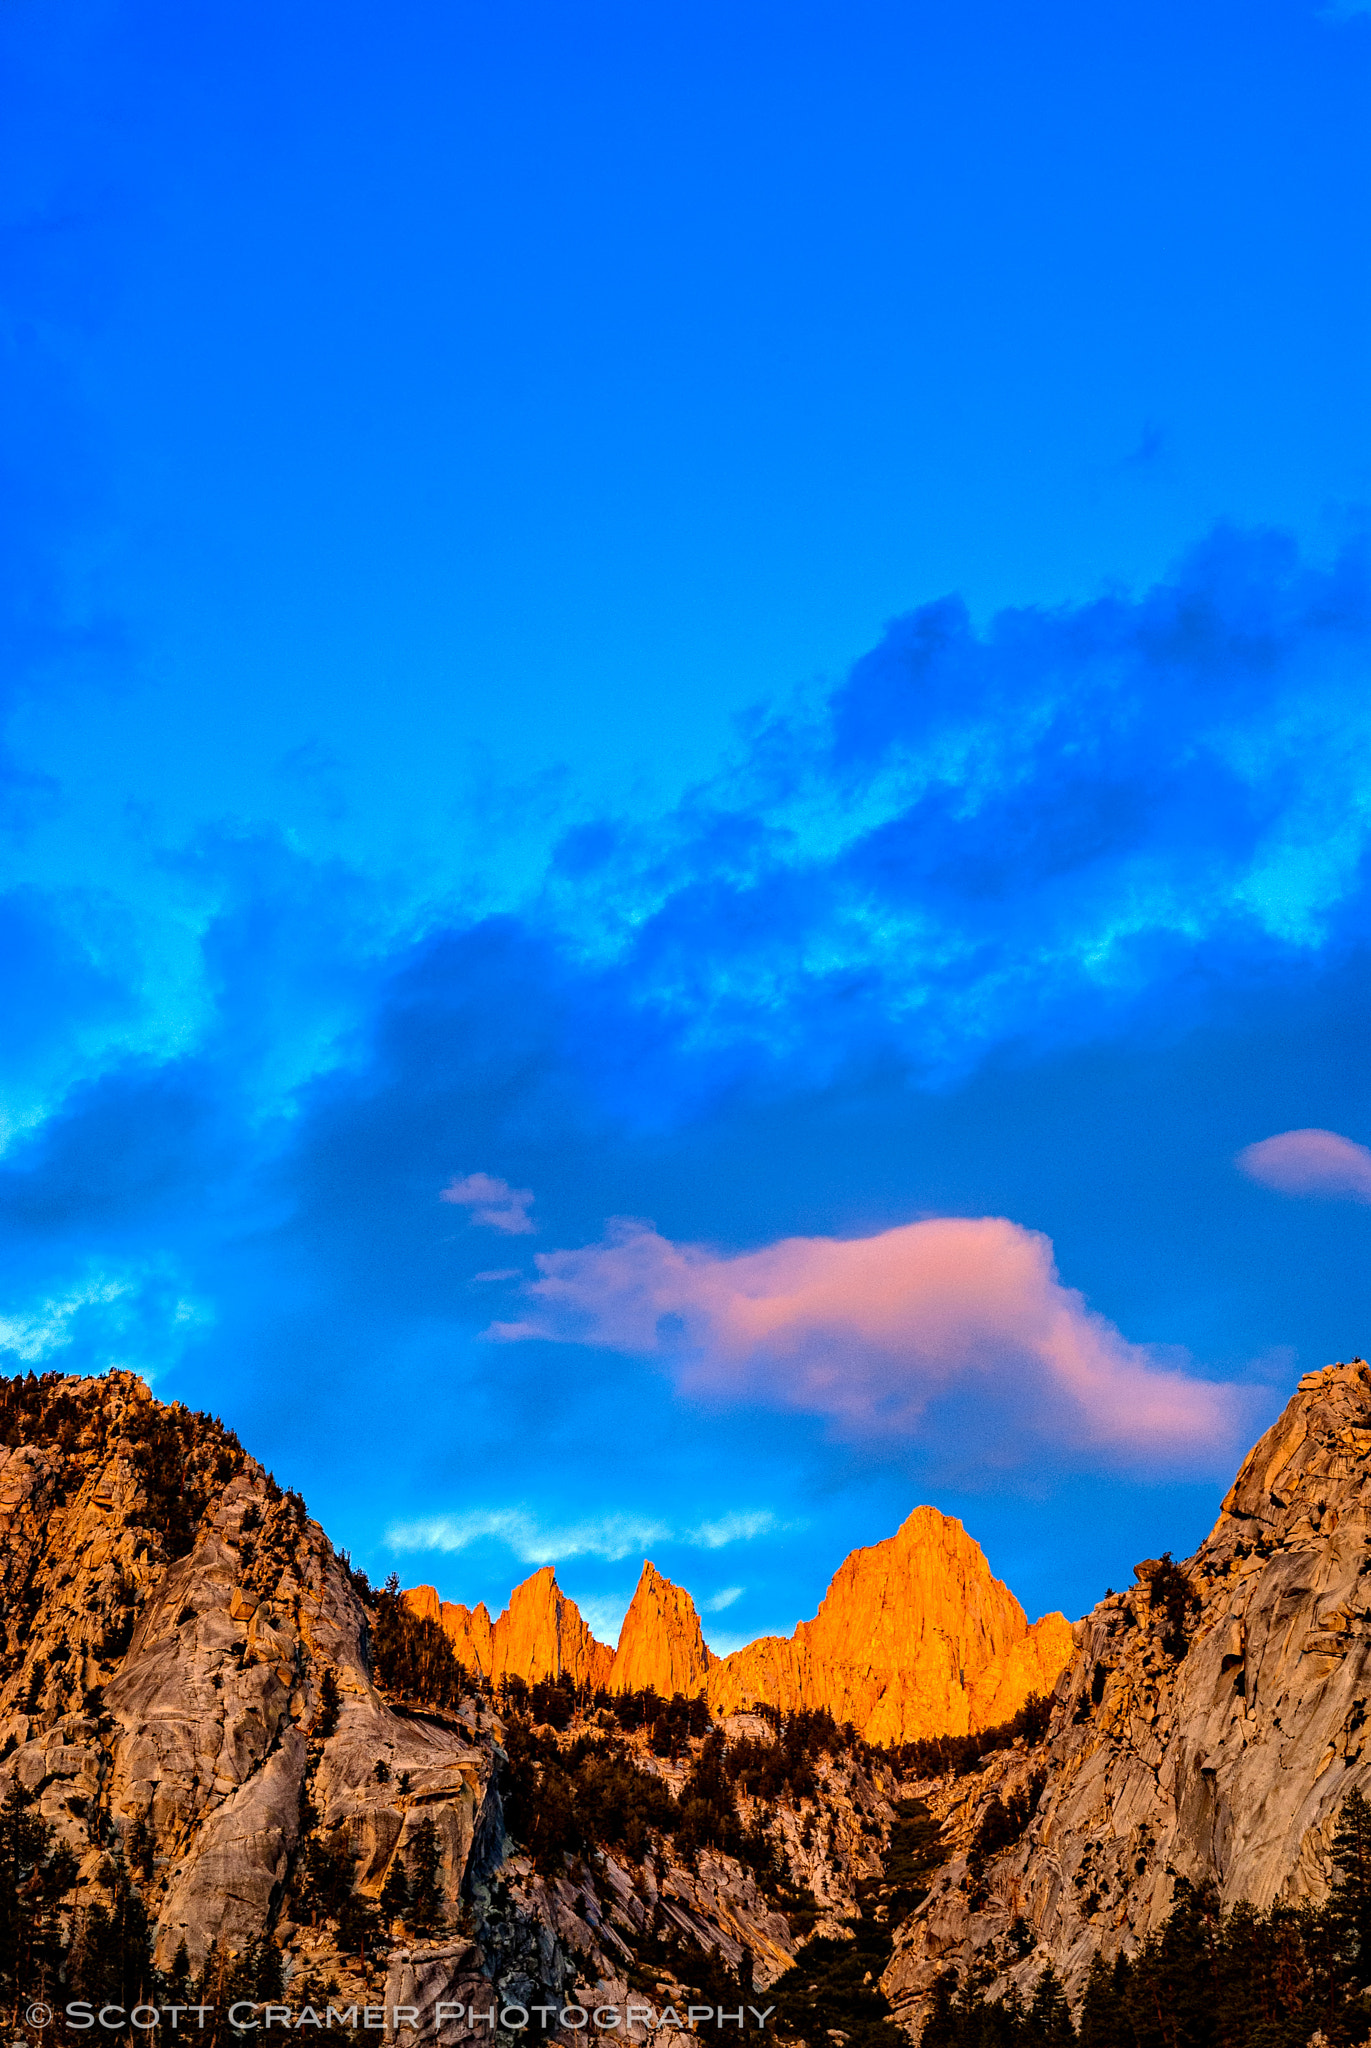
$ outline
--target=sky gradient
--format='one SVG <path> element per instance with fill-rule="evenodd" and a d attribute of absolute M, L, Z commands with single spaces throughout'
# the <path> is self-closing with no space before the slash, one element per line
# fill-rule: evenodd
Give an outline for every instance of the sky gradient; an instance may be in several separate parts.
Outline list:
<path fill-rule="evenodd" d="M 1309 5 L 1023 9 L 879 4 L 555 8 L 89 5 L 19 0 L 1 20 L 0 979 L 0 1357 L 7 1370 L 136 1366 L 161 1394 L 220 1412 L 367 1567 L 492 1605 L 544 1561 L 611 1641 L 644 1553 L 695 1592 L 718 1650 L 811 1614 L 839 1560 L 928 1500 L 963 1519 L 1031 1612 L 1081 1612 L 1143 1557 L 1198 1541 L 1242 1451 L 1307 1369 L 1370 1349 L 1371 455 L 1367 239 L 1371 12 Z"/>

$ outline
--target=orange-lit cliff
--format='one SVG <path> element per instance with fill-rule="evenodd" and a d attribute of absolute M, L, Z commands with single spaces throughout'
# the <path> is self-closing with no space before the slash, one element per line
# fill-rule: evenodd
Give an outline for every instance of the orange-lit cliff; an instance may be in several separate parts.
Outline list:
<path fill-rule="evenodd" d="M 513 1591 L 508 1609 L 492 1624 L 486 1610 L 441 1601 L 433 1587 L 416 1587 L 403 1596 L 412 1609 L 441 1623 L 462 1662 L 497 1681 L 511 1674 L 530 1681 L 567 1675 L 578 1683 L 620 1692 L 653 1686 L 662 1695 L 704 1693 L 717 1713 L 763 1702 L 784 1710 L 824 1708 L 876 1744 L 974 1730 L 1006 1720 L 1035 1692 L 1049 1693 L 1072 1651 L 1072 1632 L 1063 1615 L 1051 1613 L 1033 1625 L 957 1520 L 920 1506 L 891 1539 L 848 1555 L 814 1617 L 787 1638 L 764 1637 L 721 1659 L 707 1649 L 692 1598 L 646 1562 L 615 1651 L 597 1642 L 546 1566 Z"/>

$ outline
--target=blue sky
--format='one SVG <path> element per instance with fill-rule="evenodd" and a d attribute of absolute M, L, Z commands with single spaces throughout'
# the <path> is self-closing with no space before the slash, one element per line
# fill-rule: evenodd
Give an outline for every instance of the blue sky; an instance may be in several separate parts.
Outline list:
<path fill-rule="evenodd" d="M 222 1412 L 368 1566 L 493 1603 L 545 1560 L 611 1637 L 644 1551 L 697 1594 L 718 1647 L 810 1614 L 839 1559 L 927 1499 L 962 1516 L 1030 1609 L 1080 1611 L 1143 1556 L 1199 1539 L 1240 1450 L 1308 1368 L 1367 1348 L 1371 768 L 1366 11 L 1305 5 L 668 7 L 42 6 L 22 0 L 1 21 L 0 974 L 0 1343 L 8 1366 L 145 1369 L 161 1393 Z"/>

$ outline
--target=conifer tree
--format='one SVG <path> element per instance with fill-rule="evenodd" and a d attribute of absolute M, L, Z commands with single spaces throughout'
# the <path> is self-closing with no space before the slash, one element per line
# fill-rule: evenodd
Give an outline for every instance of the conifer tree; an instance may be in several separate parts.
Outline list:
<path fill-rule="evenodd" d="M 411 1854 L 412 1874 L 408 1923 L 417 1933 L 429 1933 L 435 1929 L 441 1917 L 443 1902 L 441 1879 L 441 1847 L 433 1819 L 426 1815 L 414 1832 Z"/>
<path fill-rule="evenodd" d="M 192 1983 L 187 1945 L 183 1935 L 177 1947 L 169 1976 L 165 1981 L 163 1988 L 166 2002 L 173 2004 L 189 2004 L 191 1997 Z"/>
<path fill-rule="evenodd" d="M 387 1874 L 380 1896 L 380 1904 L 383 1920 L 387 1925 L 394 1920 L 406 1918 L 410 1895 L 410 1888 L 402 1860 L 396 1855 Z"/>
<path fill-rule="evenodd" d="M 1026 2039 L 1036 2048 L 1071 2048 L 1077 2039 L 1066 1995 L 1052 1965 L 1048 1963 L 1038 1980 L 1027 2018 Z"/>
<path fill-rule="evenodd" d="M 1124 2002 L 1118 1972 L 1106 1963 L 1098 1949 L 1091 1962 L 1082 2002 L 1079 2032 L 1080 2048 L 1122 2048 L 1128 2037 L 1125 2032 Z M 1121 1955 L 1123 1986 L 1127 1984 L 1127 1960 Z"/>
<path fill-rule="evenodd" d="M 332 1667 L 327 1667 L 323 1673 L 320 1692 L 320 1713 L 314 1732 L 321 1739 L 328 1739 L 337 1729 L 341 1708 L 341 1695 Z"/>
<path fill-rule="evenodd" d="M 53 1848 L 55 1829 L 36 1812 L 34 1797 L 13 1779 L 0 1810 L 0 1978 L 12 2004 L 37 1986 L 47 1984 L 62 1959 L 56 1915 L 57 1903 L 76 1880 L 76 1862 L 68 1850 Z"/>
<path fill-rule="evenodd" d="M 1360 1966 L 1363 1979 L 1371 1978 L 1371 1805 L 1355 1787 L 1343 1801 L 1332 1845 L 1332 1856 L 1337 1875 L 1331 1906 L 1351 1962 Z"/>

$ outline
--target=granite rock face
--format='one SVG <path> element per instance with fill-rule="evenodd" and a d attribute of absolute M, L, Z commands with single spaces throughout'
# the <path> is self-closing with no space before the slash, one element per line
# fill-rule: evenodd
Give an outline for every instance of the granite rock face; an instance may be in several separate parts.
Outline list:
<path fill-rule="evenodd" d="M 718 1711 L 730 1711 L 750 1701 L 791 1709 L 824 1707 L 871 1743 L 891 1745 L 925 1736 L 965 1733 L 1011 1717 L 1033 1691 L 1049 1692 L 1072 1647 L 1069 1623 L 1053 1614 L 1032 1626 L 1009 1589 L 992 1575 L 983 1553 L 957 1520 L 922 1506 L 885 1542 L 852 1552 L 838 1570 L 814 1619 L 800 1624 L 791 1638 L 763 1638 L 725 1658 L 710 1674 L 707 1697 Z"/>
<path fill-rule="evenodd" d="M 958 1521 L 920 1506 L 890 1540 L 853 1552 L 837 1572 L 815 1618 L 798 1626 L 792 1638 L 765 1637 L 721 1659 L 707 1649 L 692 1598 L 646 1563 L 614 1652 L 595 1641 L 547 1567 L 515 1590 L 508 1610 L 491 1626 L 486 1610 L 440 1601 L 434 1587 L 413 1588 L 403 1596 L 414 1611 L 441 1623 L 462 1662 L 488 1676 L 513 1672 L 529 1680 L 563 1675 L 616 1692 L 652 1687 L 664 1697 L 704 1692 L 712 1710 L 725 1715 L 762 1704 L 785 1711 L 825 1709 L 872 1744 L 899 1743 L 931 1735 L 962 1734 L 1010 1719 L 1032 1693 L 1049 1694 L 1073 1648 L 1070 1625 L 1057 1613 L 1032 1624 Z"/>
<path fill-rule="evenodd" d="M 435 1587 L 422 1585 L 403 1592 L 404 1602 L 416 1616 L 435 1621 L 448 1637 L 460 1662 L 470 1671 L 489 1677 L 494 1661 L 494 1625 L 484 1602 L 471 1609 L 464 1604 L 441 1600 Z"/>
<path fill-rule="evenodd" d="M 992 1796 L 1038 1787 L 1036 1811 L 1021 1839 L 991 1859 L 980 1887 L 968 1886 L 966 1855 L 954 1859 L 900 1936 L 885 1988 L 916 2032 L 933 1978 L 950 1964 L 995 1961 L 1010 1925 L 1022 1915 L 1037 1944 L 996 1981 L 1030 1988 L 1048 1958 L 1077 1992 L 1096 1948 L 1132 1951 L 1167 1916 L 1178 1877 L 1215 1884 L 1224 1904 L 1322 1901 L 1331 1881 L 1330 1843 L 1339 1807 L 1352 1787 L 1371 1794 L 1367 1717 L 1371 1680 L 1371 1368 L 1356 1360 L 1306 1376 L 1284 1413 L 1246 1458 L 1209 1537 L 1176 1577 L 1157 1559 L 1139 1566 L 1136 1586 L 1107 1598 L 1076 1629 L 1075 1654 L 1057 1682 L 1048 1739 L 1037 1752 L 1000 1758 L 957 1812 L 941 1807 L 964 1850 Z"/>
<path fill-rule="evenodd" d="M 594 1638 L 575 1605 L 558 1588 L 552 1566 L 544 1566 L 514 1589 L 507 1609 L 492 1624 L 483 1602 L 472 1611 L 459 1603 L 441 1602 L 435 1588 L 424 1586 L 407 1590 L 402 1596 L 413 1613 L 440 1623 L 462 1664 L 496 1684 L 511 1676 L 529 1682 L 568 1676 L 578 1685 L 600 1688 L 608 1683 L 614 1653 Z"/>
<path fill-rule="evenodd" d="M 678 1692 L 688 1697 L 703 1690 L 710 1672 L 718 1661 L 705 1645 L 699 1617 L 689 1594 L 659 1574 L 651 1562 L 645 1562 L 634 1597 L 623 1623 L 608 1682 L 610 1691 L 624 1692 L 651 1687 L 668 1699 Z"/>
<path fill-rule="evenodd" d="M 811 1924 L 839 1933 L 863 1879 L 876 1877 L 899 1783 L 889 1763 L 825 1752 L 802 1799 L 741 1793 L 739 1822 L 769 1835 L 777 1858 L 765 1883 L 732 1853 L 676 1844 L 669 1829 L 629 1852 L 585 1844 L 583 1853 L 538 1860 L 507 1833 L 500 1787 L 510 1781 L 512 1724 L 485 1693 L 445 1709 L 379 1691 L 370 1636 L 386 1610 L 360 1587 L 317 1523 L 214 1421 L 157 1403 L 135 1377 L 0 1384 L 0 1772 L 28 1790 L 80 1867 L 64 1913 L 111 1902 L 115 1860 L 128 1870 L 152 1920 L 157 1964 L 168 1970 L 182 1945 L 210 2000 L 265 1936 L 280 1948 L 287 2002 L 421 2008 L 414 2048 L 451 2048 L 477 2037 L 513 2048 L 519 2033 L 436 2014 L 440 2000 L 478 2011 L 588 2004 L 619 2008 L 625 2037 L 654 2048 L 687 2048 L 681 2022 L 629 2020 L 628 2007 L 686 2005 L 679 1956 L 706 1952 L 761 1991 L 785 1971 Z M 521 1588 L 500 1620 L 498 1669 L 533 1676 L 543 1658 L 592 1687 L 611 1679 L 611 1660 L 545 1571 Z M 648 1659 L 673 1689 L 692 1690 L 709 1661 L 689 1597 L 647 1566 L 624 1641 L 623 1687 L 645 1683 L 634 1658 Z M 677 1799 L 710 1743 L 776 1744 L 771 1723 L 747 1715 L 657 1749 L 646 1725 L 617 1736 L 593 1706 L 553 1739 L 575 1760 L 585 1743 L 660 1779 Z M 389 1877 L 420 1868 L 421 1843 L 436 1845 L 440 1907 L 421 1939 L 375 1912 Z M 342 1869 L 342 1896 L 373 1909 L 363 1937 L 348 1936 L 338 1902 L 311 1904 L 310 1869 Z M 444 1622 L 437 1596 L 411 1598 L 410 1609 Z M 570 2042 L 576 2023 L 547 2037 Z"/>
<path fill-rule="evenodd" d="M 447 1920 L 464 1919 L 469 1970 L 483 1968 L 480 1915 L 470 1910 L 486 1865 L 503 1853 L 496 1724 L 474 1701 L 461 1716 L 420 1715 L 386 1704 L 368 1675 L 366 1610 L 320 1526 L 216 1425 L 155 1402 L 135 1376 L 115 1372 L 104 1379 L 61 1381 L 41 1444 L 0 1445 L 0 1586 L 5 1624 L 0 1664 L 0 1769 L 25 1787 L 79 1862 L 78 1903 L 103 1898 L 110 1848 L 150 1834 L 144 1894 L 164 1969 L 183 1940 L 193 1969 L 214 1950 L 224 1958 L 277 1926 L 305 1830 L 354 1859 L 358 1891 L 373 1900 L 425 1817 L 436 1826 Z M 300 1958 L 358 1992 L 369 1988 L 328 1934 L 300 1930 Z M 334 1726 L 322 1708 L 326 1673 L 337 1691 Z"/>

